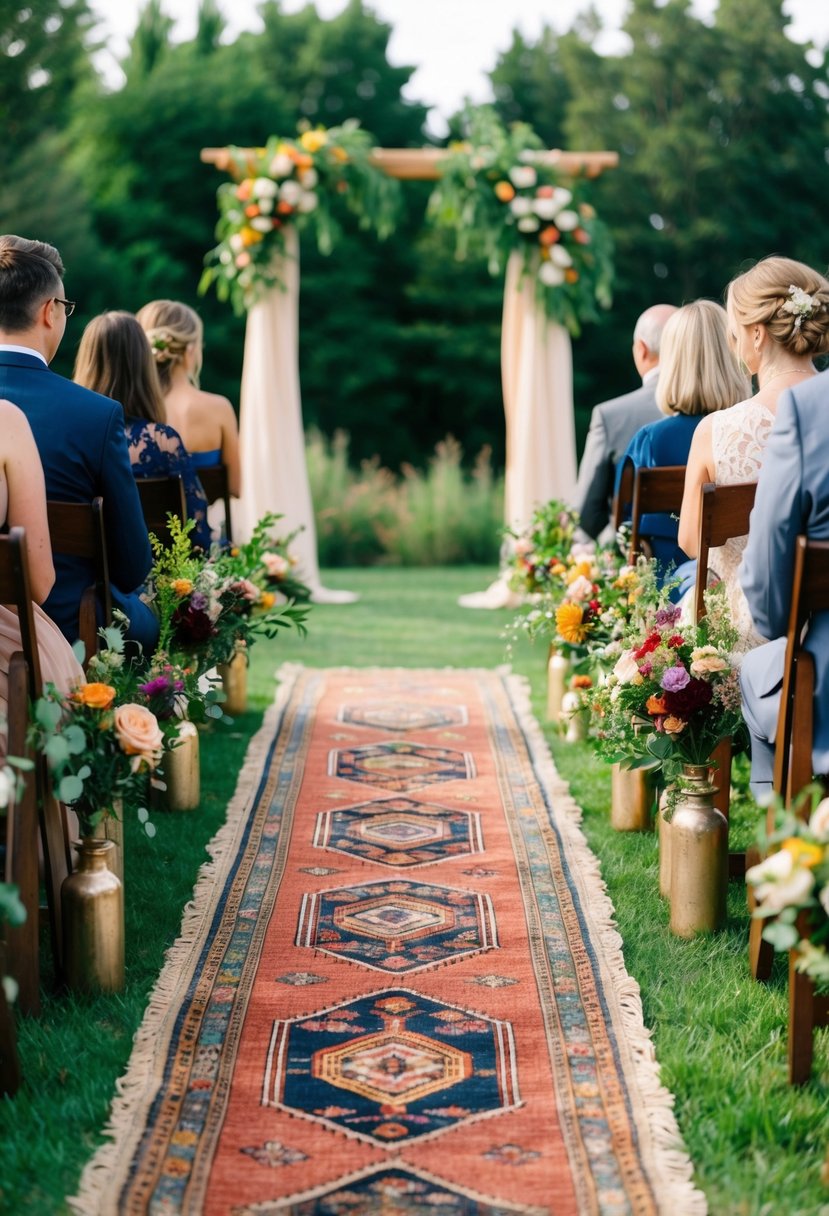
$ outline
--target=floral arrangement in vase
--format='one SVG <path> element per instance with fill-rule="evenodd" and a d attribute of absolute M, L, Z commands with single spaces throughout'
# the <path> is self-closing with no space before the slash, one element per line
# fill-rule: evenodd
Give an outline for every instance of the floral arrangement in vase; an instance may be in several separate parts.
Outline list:
<path fill-rule="evenodd" d="M 608 761 L 632 768 L 659 764 L 668 785 L 677 779 L 685 765 L 707 765 L 717 745 L 725 738 L 743 735 L 738 671 L 731 658 L 737 636 L 730 619 L 722 583 L 706 592 L 707 615 L 696 625 L 681 622 L 681 609 L 663 597 L 658 606 L 652 605 L 624 636 L 621 653 L 604 686 L 596 691 L 593 710 L 597 716 L 596 749 Z"/>
<path fill-rule="evenodd" d="M 536 509 L 526 530 L 519 533 L 508 529 L 506 535 L 513 540 L 513 554 L 510 572 L 510 587 L 515 591 L 534 594 L 547 590 L 558 578 L 567 557 L 571 552 L 579 519 L 578 513 L 561 500 L 553 499 Z"/>
<path fill-rule="evenodd" d="M 200 675 L 220 664 L 229 663 L 239 646 L 249 646 L 256 636 L 274 637 L 280 629 L 294 627 L 303 635 L 309 607 L 292 603 L 262 605 L 263 592 L 260 587 L 231 564 L 235 559 L 220 554 L 208 559 L 192 551 L 189 539 L 192 521 L 184 523 L 170 515 L 170 545 L 166 547 L 151 536 L 155 559 L 149 582 L 160 621 L 158 650 L 170 662 Z"/>
<path fill-rule="evenodd" d="M 767 920 L 762 936 L 778 951 L 796 950 L 795 968 L 813 979 L 820 992 L 829 993 L 829 801 L 820 785 L 814 784 L 801 791 L 791 808 L 786 809 L 776 794 L 771 801 L 775 822 L 774 831 L 760 840 L 767 857 L 746 871 L 746 880 L 754 889 L 756 904 L 753 916 Z"/>
<path fill-rule="evenodd" d="M 611 305 L 612 245 L 609 232 L 585 197 L 584 183 L 562 174 L 546 152 L 540 139 L 527 124 L 517 123 L 505 129 L 493 108 L 487 106 L 467 109 L 462 118 L 468 136 L 463 143 L 452 145 L 429 203 L 429 215 L 439 225 L 455 233 L 457 258 L 479 251 L 486 257 L 491 274 L 501 273 L 513 251 L 522 254 L 525 273 L 533 277 L 539 302 L 550 319 L 566 327 L 576 337 L 584 322 L 598 320 L 600 310 Z"/>
<path fill-rule="evenodd" d="M 222 184 L 216 193 L 220 216 L 216 228 L 217 246 L 209 252 L 198 290 L 203 293 L 213 284 L 220 299 L 229 300 L 237 313 L 243 313 L 270 288 L 282 286 L 279 254 L 285 254 L 285 228 L 313 226 L 321 253 L 330 254 L 341 230 L 337 215 L 344 207 L 358 217 L 361 227 L 373 229 L 382 240 L 393 231 L 399 206 L 399 184 L 371 164 L 371 155 L 376 140 L 353 119 L 337 127 L 302 130 L 296 139 L 271 136 L 265 147 L 254 149 L 229 148 L 223 166 L 234 180 Z"/>
<path fill-rule="evenodd" d="M 260 610 L 270 610 L 279 599 L 303 603 L 310 602 L 311 590 L 297 574 L 297 560 L 290 547 L 299 530 L 283 536 L 278 530 L 279 515 L 269 512 L 258 521 L 248 542 L 233 547 L 217 555 L 214 565 L 224 576 L 250 580 L 260 588 L 261 594 L 256 606 Z"/>

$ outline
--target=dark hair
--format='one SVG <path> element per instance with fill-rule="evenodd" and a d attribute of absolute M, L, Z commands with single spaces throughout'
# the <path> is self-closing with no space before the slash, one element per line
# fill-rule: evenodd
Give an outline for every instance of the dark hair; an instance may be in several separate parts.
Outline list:
<path fill-rule="evenodd" d="M 76 358 L 73 377 L 76 383 L 119 401 L 123 405 L 125 417 L 165 423 L 166 409 L 152 353 L 144 331 L 134 316 L 128 312 L 112 311 L 93 318 L 83 332 Z"/>
<path fill-rule="evenodd" d="M 43 242 L 8 234 L 0 236 L 0 329 L 10 333 L 26 331 L 34 324 L 37 309 L 44 300 L 61 293 L 64 268 L 60 255 L 54 247 Z"/>

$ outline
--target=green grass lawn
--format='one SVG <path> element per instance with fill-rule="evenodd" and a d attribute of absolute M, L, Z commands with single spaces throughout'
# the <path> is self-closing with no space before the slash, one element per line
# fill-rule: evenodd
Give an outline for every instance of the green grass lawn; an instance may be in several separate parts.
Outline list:
<path fill-rule="evenodd" d="M 198 812 L 155 816 L 159 834 L 151 841 L 131 822 L 126 830 L 127 987 L 117 998 L 70 998 L 45 991 L 43 1016 L 19 1022 L 20 1049 L 27 1082 L 15 1100 L 0 1101 L 0 1213 L 48 1216 L 67 1211 L 63 1196 L 73 1194 L 83 1165 L 100 1140 L 116 1078 L 125 1070 L 131 1042 L 167 947 L 174 939 L 208 842 L 221 823 L 248 743 L 274 693 L 274 673 L 282 661 L 300 661 L 312 666 L 496 666 L 508 660 L 501 634 L 510 613 L 461 610 L 456 596 L 485 587 L 492 572 L 470 569 L 374 569 L 330 572 L 325 581 L 361 593 L 355 605 L 313 607 L 306 640 L 287 635 L 255 647 L 250 675 L 250 711 L 231 726 L 217 726 L 201 736 L 203 799 Z M 641 985 L 646 1023 L 651 1026 L 664 1082 L 675 1094 L 677 1116 L 714 1216 L 829 1216 L 829 1190 L 820 1184 L 820 1167 L 829 1143 L 829 1035 L 819 1034 L 814 1081 L 797 1091 L 787 1086 L 785 1055 L 787 993 L 783 966 L 778 966 L 768 987 L 751 982 L 746 963 L 747 919 L 743 889 L 732 884 L 728 928 L 717 937 L 685 943 L 669 935 L 667 909 L 657 896 L 657 857 L 655 837 L 614 833 L 608 824 L 609 772 L 584 743 L 567 745 L 548 730 L 558 765 L 584 810 L 584 830 L 598 858 L 616 909 L 628 969 Z M 546 689 L 544 653 L 524 645 L 509 657 L 514 669 L 530 679 L 534 711 L 542 721 Z"/>

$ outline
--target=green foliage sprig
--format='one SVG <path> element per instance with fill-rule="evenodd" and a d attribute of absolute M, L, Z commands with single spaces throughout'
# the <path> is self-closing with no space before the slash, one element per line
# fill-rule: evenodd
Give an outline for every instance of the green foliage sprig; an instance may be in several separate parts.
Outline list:
<path fill-rule="evenodd" d="M 563 174 L 543 158 L 543 144 L 528 124 L 517 123 L 506 129 L 491 107 L 468 108 L 464 115 L 468 141 L 452 146 L 427 209 L 435 223 L 454 232 L 458 259 L 477 253 L 484 255 L 493 276 L 502 272 L 512 252 L 523 256 L 524 274 L 533 277 L 539 302 L 550 319 L 564 326 L 577 337 L 584 322 L 598 320 L 600 310 L 611 305 L 612 245 L 609 232 L 585 197 L 584 183 Z"/>
<path fill-rule="evenodd" d="M 285 252 L 285 226 L 313 227 L 321 253 L 329 255 L 342 232 L 338 214 L 344 207 L 357 217 L 361 227 L 373 230 L 382 240 L 394 230 L 400 203 L 399 184 L 371 164 L 370 155 L 376 141 L 352 119 L 338 127 L 307 129 L 296 140 L 272 136 L 264 148 L 249 150 L 229 147 L 226 168 L 234 180 L 218 187 L 217 198 L 220 216 L 216 229 L 218 245 L 208 253 L 198 290 L 203 293 L 213 284 L 220 299 L 230 301 L 235 311 L 241 315 L 270 288 L 283 286 L 281 257 Z"/>

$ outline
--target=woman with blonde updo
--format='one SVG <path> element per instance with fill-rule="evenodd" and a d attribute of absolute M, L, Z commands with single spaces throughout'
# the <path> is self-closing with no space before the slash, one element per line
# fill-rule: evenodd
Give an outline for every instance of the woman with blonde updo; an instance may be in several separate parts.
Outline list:
<path fill-rule="evenodd" d="M 728 287 L 726 308 L 731 349 L 759 387 L 754 396 L 703 420 L 696 429 L 689 454 L 678 536 L 680 547 L 691 556 L 697 555 L 698 526 L 702 487 L 708 482 L 724 485 L 757 480 L 780 394 L 816 374 L 813 359 L 829 351 L 829 280 L 802 263 L 773 255 L 734 279 Z M 735 538 L 710 553 L 710 568 L 726 583 L 732 618 L 740 634 L 737 651 L 747 651 L 765 641 L 756 631 L 736 576 L 747 537 Z"/>
<path fill-rule="evenodd" d="M 167 419 L 180 435 L 197 469 L 222 464 L 226 465 L 230 494 L 238 498 L 241 488 L 238 425 L 232 405 L 226 398 L 200 390 L 198 383 L 203 351 L 203 325 L 197 313 L 185 304 L 169 300 L 155 300 L 141 308 L 136 317 L 148 336 L 165 400 Z"/>

